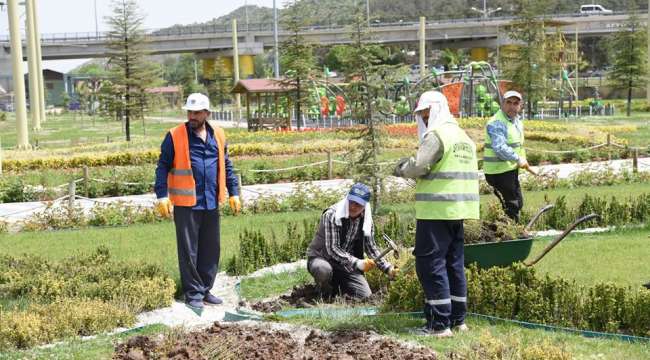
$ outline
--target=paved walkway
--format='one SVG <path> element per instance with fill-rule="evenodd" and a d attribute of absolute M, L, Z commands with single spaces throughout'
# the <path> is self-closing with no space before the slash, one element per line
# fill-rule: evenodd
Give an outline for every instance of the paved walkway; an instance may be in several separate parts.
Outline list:
<path fill-rule="evenodd" d="M 298 187 L 307 184 L 326 190 L 347 189 L 352 183 L 352 179 L 336 179 L 307 182 L 248 185 L 242 187 L 242 194 L 244 202 L 251 201 L 263 195 L 279 196 L 292 193 Z M 625 171 L 632 171 L 632 159 L 618 160 L 586 163 L 582 164 L 568 164 L 548 165 L 533 167 L 535 171 L 543 173 L 552 172 L 557 172 L 557 176 L 561 178 L 567 178 L 578 172 L 587 171 L 599 171 L 605 169 L 610 169 L 615 172 Z M 0 219 L 11 224 L 21 221 L 46 208 L 47 202 L 25 202 L 23 203 L 10 203 L 0 204 Z M 154 194 L 150 194 L 90 199 L 75 199 L 75 205 L 89 211 L 98 204 L 117 202 L 127 202 L 138 206 L 151 207 L 155 200 Z M 641 158 L 639 162 L 639 171 L 650 172 L 650 158 Z M 392 183 L 403 187 L 407 182 L 402 179 L 391 177 Z M 54 207 L 63 204 L 67 204 L 67 200 L 56 201 Z"/>

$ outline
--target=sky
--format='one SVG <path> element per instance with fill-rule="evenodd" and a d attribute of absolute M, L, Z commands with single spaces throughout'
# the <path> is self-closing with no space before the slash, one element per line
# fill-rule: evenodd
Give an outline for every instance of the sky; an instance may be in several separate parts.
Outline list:
<path fill-rule="evenodd" d="M 176 24 L 188 24 L 207 21 L 226 14 L 245 4 L 272 7 L 274 0 L 184 0 L 180 1 L 166 0 L 138 0 L 138 5 L 145 16 L 144 29 L 162 28 Z M 95 16 L 95 2 L 97 9 L 97 27 L 100 32 L 108 29 L 103 18 L 111 13 L 110 0 L 36 0 L 39 17 L 40 32 L 44 34 L 72 32 L 95 32 L 96 27 Z M 42 67 L 64 72 L 70 70 L 86 60 L 61 60 L 59 61 L 45 61 Z M 0 36 L 5 36 L 9 33 L 6 9 L 0 13 Z M 276 0 L 278 8 L 282 6 L 285 0 Z"/>

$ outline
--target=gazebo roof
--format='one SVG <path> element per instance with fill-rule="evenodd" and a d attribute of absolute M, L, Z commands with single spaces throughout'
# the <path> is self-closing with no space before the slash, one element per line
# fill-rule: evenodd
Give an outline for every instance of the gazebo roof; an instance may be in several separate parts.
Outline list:
<path fill-rule="evenodd" d="M 293 87 L 282 84 L 277 80 L 273 79 L 244 79 L 246 80 L 241 80 L 236 84 L 231 92 L 236 93 L 242 94 L 249 93 L 253 94 L 256 93 L 285 93 L 293 90 Z"/>

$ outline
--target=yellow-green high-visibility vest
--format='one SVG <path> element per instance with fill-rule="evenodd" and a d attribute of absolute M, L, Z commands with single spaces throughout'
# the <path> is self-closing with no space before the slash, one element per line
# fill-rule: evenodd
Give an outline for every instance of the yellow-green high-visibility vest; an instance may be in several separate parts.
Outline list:
<path fill-rule="evenodd" d="M 478 169 L 475 144 L 454 120 L 440 125 L 434 130 L 442 142 L 444 149 L 444 154 L 440 161 L 433 166 L 430 173 L 417 179 L 416 194 L 416 218 L 427 220 L 446 220 L 479 219 L 479 192 Z"/>
<path fill-rule="evenodd" d="M 483 160 L 483 169 L 485 174 L 498 174 L 517 169 L 518 165 L 516 161 L 505 161 L 500 159 L 492 148 L 491 144 L 492 140 L 487 132 L 487 126 L 498 121 L 503 123 L 507 129 L 507 145 L 513 148 L 514 152 L 520 156 L 518 157 L 525 159 L 526 155 L 524 147 L 524 134 L 518 130 L 516 126 L 510 121 L 502 110 L 499 110 L 486 125 L 484 153 Z"/>

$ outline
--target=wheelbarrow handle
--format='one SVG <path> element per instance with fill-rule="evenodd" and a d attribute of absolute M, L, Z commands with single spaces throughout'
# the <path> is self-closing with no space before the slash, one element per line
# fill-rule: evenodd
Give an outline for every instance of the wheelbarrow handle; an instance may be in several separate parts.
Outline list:
<path fill-rule="evenodd" d="M 527 225 L 525 226 L 524 231 L 527 232 L 531 229 L 535 222 L 539 219 L 542 214 L 553 208 L 554 208 L 554 204 L 547 204 L 539 210 L 538 211 L 531 219 Z"/>
<path fill-rule="evenodd" d="M 591 220 L 595 218 L 600 218 L 600 215 L 593 213 L 577 219 L 570 225 L 548 245 L 544 249 L 540 255 L 539 255 L 533 260 L 529 262 L 523 262 L 527 266 L 533 266 L 539 261 L 570 233 L 579 225 L 584 222 Z"/>

